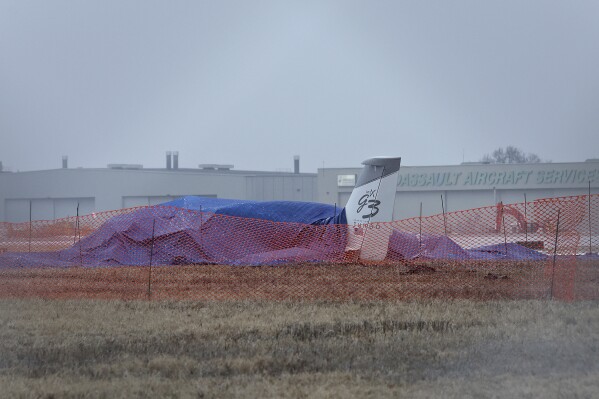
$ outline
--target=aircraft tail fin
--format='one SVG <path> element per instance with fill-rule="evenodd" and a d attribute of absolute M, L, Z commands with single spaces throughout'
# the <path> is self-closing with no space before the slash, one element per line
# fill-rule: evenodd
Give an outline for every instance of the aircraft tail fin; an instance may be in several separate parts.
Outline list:
<path fill-rule="evenodd" d="M 349 237 L 346 251 L 360 251 L 360 260 L 382 260 L 386 257 L 389 238 L 391 234 L 391 228 L 380 223 L 392 221 L 401 159 L 400 157 L 375 157 L 364 161 L 362 170 L 358 177 L 356 184 L 345 207 L 345 213 L 349 230 Z"/>

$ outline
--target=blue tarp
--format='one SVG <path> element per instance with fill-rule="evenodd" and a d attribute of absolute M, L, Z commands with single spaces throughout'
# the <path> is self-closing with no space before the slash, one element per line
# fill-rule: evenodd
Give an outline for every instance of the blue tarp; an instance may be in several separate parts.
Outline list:
<path fill-rule="evenodd" d="M 580 260 L 599 260 L 599 253 L 583 253 L 585 254 L 577 255 Z"/>
<path fill-rule="evenodd" d="M 392 258 L 404 259 L 409 260 L 418 258 L 427 259 L 445 259 L 460 260 L 469 259 L 469 253 L 449 238 L 444 236 L 423 234 L 421 238 L 415 234 L 394 230 L 390 238 L 389 245 L 389 253 Z"/>
<path fill-rule="evenodd" d="M 546 259 L 547 255 L 514 243 L 487 245 L 469 249 L 465 249 L 446 236 L 423 234 L 421 239 L 415 234 L 395 230 L 390 238 L 389 251 L 391 258 L 409 260 L 418 258 L 423 259 L 473 260 L 492 260 L 533 261 Z"/>
<path fill-rule="evenodd" d="M 475 248 L 468 250 L 471 259 L 488 260 L 511 260 L 532 261 L 543 260 L 547 259 L 547 255 L 515 243 L 505 243 L 501 244 L 489 245 Z"/>
<path fill-rule="evenodd" d="M 186 196 L 160 205 L 180 208 L 210 213 L 271 221 L 320 225 L 327 224 L 347 224 L 344 210 L 331 205 L 311 202 L 289 201 L 255 201 Z"/>

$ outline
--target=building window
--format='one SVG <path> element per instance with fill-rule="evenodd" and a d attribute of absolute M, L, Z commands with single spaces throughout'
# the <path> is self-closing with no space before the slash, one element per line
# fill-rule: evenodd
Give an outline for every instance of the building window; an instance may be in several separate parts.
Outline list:
<path fill-rule="evenodd" d="M 354 187 L 356 182 L 356 177 L 355 173 L 350 175 L 338 175 L 337 178 L 337 185 L 340 187 Z"/>

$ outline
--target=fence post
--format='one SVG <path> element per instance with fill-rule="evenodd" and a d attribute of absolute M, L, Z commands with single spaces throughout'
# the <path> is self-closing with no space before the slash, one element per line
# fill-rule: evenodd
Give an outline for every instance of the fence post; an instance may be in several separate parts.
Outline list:
<path fill-rule="evenodd" d="M 589 255 L 593 254 L 592 249 L 592 238 L 591 217 L 591 182 L 589 179 L 588 186 L 588 216 L 589 236 Z"/>
<path fill-rule="evenodd" d="M 77 219 L 76 217 L 75 224 L 75 230 L 73 240 L 73 246 L 77 243 L 78 231 L 77 223 Z M 69 224 L 70 222 L 70 214 L 67 215 L 67 216 L 69 220 Z"/>
<path fill-rule="evenodd" d="M 29 204 L 29 235 L 28 252 L 31 252 L 32 231 L 32 202 L 30 199 Z"/>
<path fill-rule="evenodd" d="M 79 247 L 80 261 L 80 266 L 83 267 L 82 251 L 81 240 L 80 228 L 79 217 L 79 203 L 77 203 L 76 218 L 76 225 L 78 240 Z"/>
<path fill-rule="evenodd" d="M 527 238 L 528 228 L 527 207 L 527 197 L 525 192 L 524 194 L 525 213 L 525 240 L 526 244 L 528 242 Z"/>
<path fill-rule="evenodd" d="M 334 213 L 332 221 L 333 221 L 333 224 L 335 224 L 334 221 L 335 223 L 335 218 L 337 214 L 337 204 L 335 201 L 334 206 Z"/>
<path fill-rule="evenodd" d="M 551 299 L 553 299 L 554 286 L 555 274 L 556 261 L 556 257 L 558 242 L 559 231 L 560 215 L 560 209 L 558 209 L 557 221 L 556 226 L 556 232 L 554 248 L 553 260 L 552 271 L 552 278 L 550 294 L 551 295 Z"/>
<path fill-rule="evenodd" d="M 148 293 L 147 291 L 148 298 L 151 298 L 151 278 L 152 272 L 153 252 L 154 247 L 155 227 L 155 217 L 153 220 L 152 235 L 151 241 L 150 258 L 149 265 L 148 286 Z"/>
<path fill-rule="evenodd" d="M 507 242 L 506 227 L 504 213 L 504 206 L 502 206 L 501 209 L 501 213 L 503 229 L 504 241 L 504 247 L 505 253 L 506 259 L 508 254 Z"/>
<path fill-rule="evenodd" d="M 420 202 L 420 206 L 419 221 L 419 253 L 420 255 L 422 244 L 422 206 L 422 202 Z"/>
<path fill-rule="evenodd" d="M 443 215 L 444 231 L 446 237 L 447 235 L 447 233 L 446 218 L 444 205 L 443 196 L 441 193 L 441 197 L 442 211 Z"/>

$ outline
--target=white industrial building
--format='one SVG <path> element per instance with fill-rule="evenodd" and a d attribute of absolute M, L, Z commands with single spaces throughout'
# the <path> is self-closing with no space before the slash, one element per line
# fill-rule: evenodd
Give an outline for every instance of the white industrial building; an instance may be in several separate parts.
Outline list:
<path fill-rule="evenodd" d="M 97 212 L 143 205 L 153 205 L 186 195 L 194 195 L 236 199 L 314 201 L 344 206 L 352 190 L 356 175 L 361 169 L 360 164 L 350 168 L 323 168 L 314 173 L 299 173 L 299 157 L 295 159 L 293 172 L 240 171 L 229 165 L 201 165 L 196 169 L 178 168 L 177 154 L 172 160 L 169 154 L 165 169 L 147 169 L 139 165 L 110 165 L 106 168 L 68 168 L 64 159 L 61 169 L 23 172 L 0 172 L 0 221 L 17 222 L 52 219 L 76 215 L 78 205 L 80 215 Z M 419 215 L 421 202 L 424 215 L 441 213 L 441 194 L 447 212 L 491 205 L 501 201 L 508 203 L 524 202 L 524 193 L 529 201 L 540 198 L 587 194 L 590 182 L 592 193 L 599 192 L 599 161 L 591 160 L 586 162 L 568 163 L 513 164 L 468 164 L 444 166 L 402 166 L 398 183 L 394 219 L 402 219 Z"/>
<path fill-rule="evenodd" d="M 178 158 L 174 158 L 172 164 L 169 153 L 165 169 L 147 169 L 135 164 L 111 164 L 104 168 L 68 168 L 65 158 L 61 169 L 21 172 L 0 172 L 0 221 L 17 222 L 28 221 L 30 216 L 34 220 L 50 220 L 76 215 L 78 205 L 80 215 L 110 210 L 162 203 L 182 196 L 191 195 L 236 199 L 313 201 L 317 199 L 315 174 L 299 173 L 299 157 L 295 161 L 295 172 L 270 172 L 234 170 L 234 165 L 202 164 L 196 169 L 178 168 Z"/>

